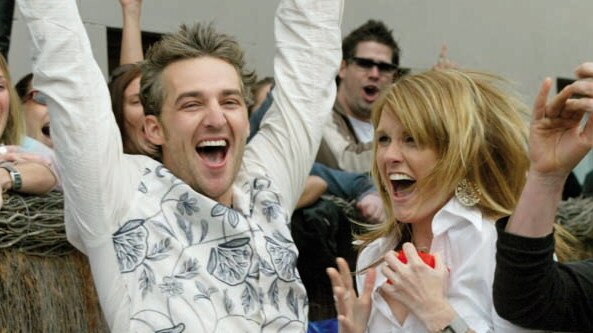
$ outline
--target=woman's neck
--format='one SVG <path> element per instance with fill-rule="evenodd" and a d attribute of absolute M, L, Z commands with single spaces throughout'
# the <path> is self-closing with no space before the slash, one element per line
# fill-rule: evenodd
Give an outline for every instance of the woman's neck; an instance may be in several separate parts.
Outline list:
<path fill-rule="evenodd" d="M 432 218 L 425 221 L 413 223 L 411 224 L 412 242 L 417 249 L 421 251 L 428 252 L 430 251 L 432 241 L 433 237 L 432 228 Z"/>

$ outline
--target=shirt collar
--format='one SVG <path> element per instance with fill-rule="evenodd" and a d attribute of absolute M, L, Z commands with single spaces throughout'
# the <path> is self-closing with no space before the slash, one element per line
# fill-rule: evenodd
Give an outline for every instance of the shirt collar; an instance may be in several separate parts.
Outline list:
<path fill-rule="evenodd" d="M 437 213 L 434 218 L 432 225 L 433 237 L 441 234 L 447 231 L 451 228 L 460 223 L 471 223 L 478 231 L 482 231 L 482 213 L 476 206 L 470 207 L 464 206 L 454 195 Z"/>

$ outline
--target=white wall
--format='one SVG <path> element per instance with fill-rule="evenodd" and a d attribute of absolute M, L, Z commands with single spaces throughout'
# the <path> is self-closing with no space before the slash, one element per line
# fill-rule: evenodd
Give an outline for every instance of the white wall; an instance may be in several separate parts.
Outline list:
<path fill-rule="evenodd" d="M 545 76 L 571 77 L 573 69 L 582 62 L 593 59 L 593 1 L 587 0 L 409 0 L 346 0 L 342 32 L 346 33 L 371 18 L 381 19 L 392 29 L 403 51 L 402 66 L 427 69 L 436 61 L 440 45 L 447 42 L 451 59 L 465 67 L 483 69 L 501 74 L 516 82 L 527 103 L 531 104 L 540 83 Z M 143 0 L 143 30 L 158 32 L 173 31 L 180 22 L 213 21 L 219 29 L 234 34 L 246 49 L 248 61 L 260 75 L 271 75 L 273 38 L 273 16 L 277 1 L 209 0 Z M 78 0 L 80 11 L 89 33 L 97 60 L 103 70 L 107 70 L 106 26 L 121 26 L 120 8 L 117 0 Z M 17 13 L 15 21 L 9 59 L 13 76 L 17 78 L 29 71 L 28 47 L 26 33 Z M 593 167 L 591 156 L 576 169 L 581 181 L 585 172 Z"/>

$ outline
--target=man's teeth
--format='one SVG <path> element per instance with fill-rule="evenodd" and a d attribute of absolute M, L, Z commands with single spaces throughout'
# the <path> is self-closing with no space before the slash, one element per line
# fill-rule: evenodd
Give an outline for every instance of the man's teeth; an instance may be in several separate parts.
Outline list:
<path fill-rule="evenodd" d="M 394 181 L 405 180 L 415 180 L 409 176 L 405 174 L 399 173 L 395 173 L 389 175 L 390 180 Z"/>
<path fill-rule="evenodd" d="M 226 147 L 227 144 L 225 140 L 207 140 L 199 143 L 198 146 L 199 148 L 204 147 Z"/>

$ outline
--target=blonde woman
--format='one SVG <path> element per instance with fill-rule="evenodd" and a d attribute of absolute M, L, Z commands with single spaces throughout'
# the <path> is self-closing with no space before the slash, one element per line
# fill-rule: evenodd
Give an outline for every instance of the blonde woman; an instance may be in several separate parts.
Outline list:
<path fill-rule="evenodd" d="M 45 194 L 56 186 L 57 178 L 52 168 L 50 153 L 51 151 L 38 142 L 25 136 L 25 129 L 23 116 L 20 107 L 20 100 L 12 84 L 6 61 L 0 54 L 0 176 L 0 184 L 2 193 L 9 191 L 14 191 L 32 194 Z M 0 195 L 0 208 L 3 202 Z"/>
<path fill-rule="evenodd" d="M 492 303 L 492 284 L 495 265 L 496 219 L 512 213 L 524 184 L 529 162 L 526 151 L 527 134 L 525 106 L 506 89 L 506 81 L 485 73 L 457 70 L 434 70 L 425 73 L 404 77 L 388 88 L 374 106 L 372 120 L 375 131 L 372 173 L 385 206 L 389 222 L 378 225 L 360 237 L 362 248 L 357 264 L 357 283 L 361 296 L 356 296 L 347 264 L 338 259 L 338 270 L 330 268 L 328 273 L 332 281 L 341 332 L 512 332 L 521 330 L 497 316 Z M 435 268 L 423 263 L 417 251 L 435 254 Z M 407 263 L 397 258 L 400 249 L 405 255 Z"/>

